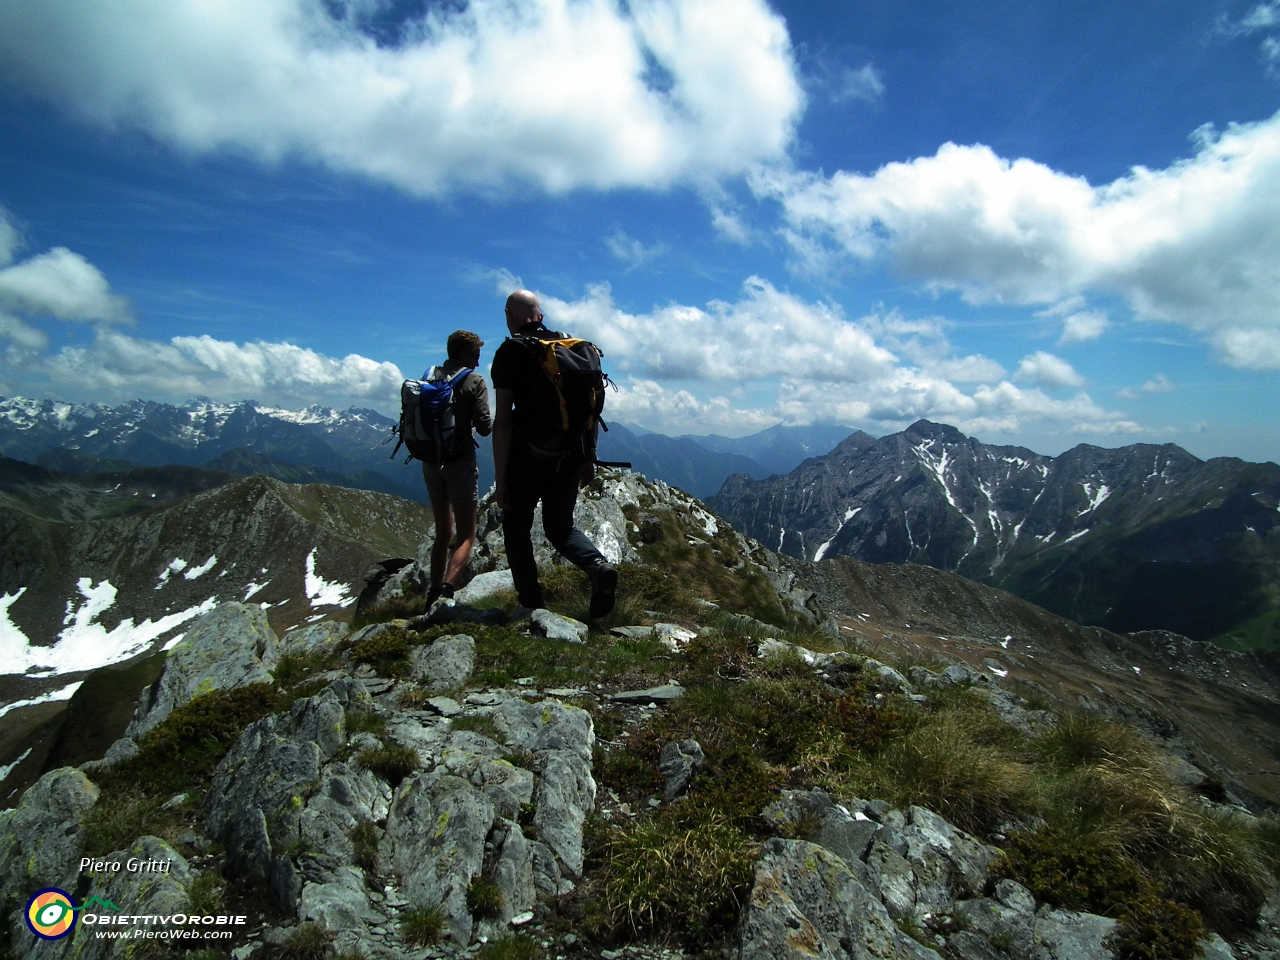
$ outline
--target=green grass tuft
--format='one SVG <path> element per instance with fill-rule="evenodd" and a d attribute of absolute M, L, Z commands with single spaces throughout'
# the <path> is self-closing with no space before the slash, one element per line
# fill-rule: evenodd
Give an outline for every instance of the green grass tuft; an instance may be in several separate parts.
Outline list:
<path fill-rule="evenodd" d="M 278 956 L 284 960 L 324 960 L 330 950 L 331 937 L 321 926 L 312 922 L 303 922 L 291 932 L 280 946 Z"/>
<path fill-rule="evenodd" d="M 527 935 L 519 934 L 510 934 L 487 944 L 482 945 L 475 955 L 477 960 L 540 960 L 545 956 L 545 952 L 539 944 Z"/>
<path fill-rule="evenodd" d="M 387 782 L 394 788 L 407 776 L 421 766 L 421 759 L 415 749 L 392 743 L 378 748 L 367 748 L 359 751 L 355 757 L 356 763 L 372 772 Z"/>
<path fill-rule="evenodd" d="M 221 877 L 214 873 L 207 872 L 199 875 L 188 888 L 188 912 L 192 914 L 205 915 L 216 915 L 224 911 L 224 898 L 225 884 Z"/>
<path fill-rule="evenodd" d="M 444 914 L 438 906 L 429 907 L 410 907 L 399 914 L 399 930 L 401 938 L 407 943 L 420 947 L 433 945 L 440 940 L 444 932 L 445 920 Z"/>
<path fill-rule="evenodd" d="M 603 844 L 603 902 L 614 926 L 636 932 L 684 935 L 696 945 L 709 945 L 725 937 L 736 924 L 740 910 L 749 891 L 755 847 L 750 838 L 725 818 L 708 816 L 692 824 L 676 817 L 658 817 L 624 830 L 612 830 Z"/>
<path fill-rule="evenodd" d="M 353 846 L 354 855 L 353 859 L 357 866 L 370 873 L 374 872 L 377 868 L 379 840 L 379 830 L 376 824 L 366 821 L 360 821 L 350 831 L 349 838 Z"/>
<path fill-rule="evenodd" d="M 408 674 L 410 668 L 408 658 L 410 644 L 408 636 L 404 630 L 397 627 L 390 627 L 374 636 L 352 643 L 345 641 L 338 648 L 343 649 L 352 663 L 370 665 L 379 675 L 391 677 L 402 677 Z"/>
<path fill-rule="evenodd" d="M 387 724 L 385 716 L 372 709 L 355 709 L 346 711 L 346 730 L 349 735 L 361 732 L 366 732 L 378 737 L 385 735 Z"/>

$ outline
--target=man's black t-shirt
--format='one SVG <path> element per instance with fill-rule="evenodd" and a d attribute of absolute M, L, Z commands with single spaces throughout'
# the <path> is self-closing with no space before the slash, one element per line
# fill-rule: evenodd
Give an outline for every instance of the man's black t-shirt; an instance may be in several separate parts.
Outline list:
<path fill-rule="evenodd" d="M 491 365 L 491 379 L 495 390 L 510 390 L 514 395 L 512 441 L 512 450 L 529 451 L 531 437 L 546 435 L 546 428 L 540 429 L 533 419 L 536 414 L 535 378 L 545 377 L 531 349 L 527 345 L 509 337 L 498 347 Z M 534 337 L 545 340 L 568 339 L 566 334 L 550 330 L 539 322 L 531 322 L 518 329 L 515 335 Z M 581 445 L 575 444 L 575 451 L 588 458 L 595 457 L 596 430 L 588 430 Z"/>

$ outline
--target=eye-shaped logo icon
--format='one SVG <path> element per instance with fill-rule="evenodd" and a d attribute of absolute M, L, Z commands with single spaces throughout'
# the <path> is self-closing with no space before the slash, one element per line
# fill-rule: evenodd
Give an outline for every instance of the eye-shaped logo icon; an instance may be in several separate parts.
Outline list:
<path fill-rule="evenodd" d="M 48 940 L 58 940 L 70 934 L 75 926 L 77 914 L 74 902 L 66 892 L 57 888 L 45 888 L 33 895 L 28 902 L 25 916 L 28 927 L 38 937 Z"/>

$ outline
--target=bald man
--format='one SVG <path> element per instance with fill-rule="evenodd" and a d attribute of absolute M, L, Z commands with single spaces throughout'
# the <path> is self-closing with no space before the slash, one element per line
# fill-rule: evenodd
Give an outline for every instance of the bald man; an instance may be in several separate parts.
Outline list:
<path fill-rule="evenodd" d="M 503 512 L 503 529 L 508 560 L 520 605 L 530 608 L 545 607 L 531 541 L 534 510 L 541 499 L 544 530 L 549 541 L 561 555 L 587 573 L 592 585 L 589 616 L 602 617 L 612 610 L 616 598 L 617 573 L 586 536 L 572 524 L 578 489 L 591 482 L 595 475 L 596 433 L 594 428 L 555 454 L 532 450 L 529 439 L 536 430 L 535 377 L 545 377 L 532 350 L 518 338 L 565 339 L 565 335 L 545 328 L 538 298 L 530 291 L 518 290 L 509 295 L 505 308 L 506 325 L 511 336 L 497 349 L 490 371 L 495 394 L 495 411 L 492 436 L 496 476 L 495 500 Z"/>

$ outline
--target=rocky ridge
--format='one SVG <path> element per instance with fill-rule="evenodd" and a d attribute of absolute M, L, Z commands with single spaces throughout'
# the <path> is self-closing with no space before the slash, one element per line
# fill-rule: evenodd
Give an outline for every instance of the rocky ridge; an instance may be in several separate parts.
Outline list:
<path fill-rule="evenodd" d="M 474 644 L 466 634 L 450 634 L 415 650 L 412 672 L 396 681 L 365 667 L 322 674 L 320 691 L 247 726 L 216 767 L 193 823 L 176 844 L 146 835 L 102 859 L 166 859 L 174 865 L 161 881 L 147 875 L 95 877 L 84 894 L 127 904 L 137 913 L 191 913 L 197 878 L 216 870 L 233 882 L 264 884 L 279 906 L 257 913 L 234 947 L 237 958 L 270 956 L 305 924 L 314 924 L 334 948 L 376 957 L 465 957 L 511 930 L 525 930 L 560 956 L 620 956 L 622 951 L 592 952 L 575 936 L 555 935 L 554 906 L 584 881 L 583 824 L 598 805 L 592 758 L 597 736 L 582 691 L 541 691 L 527 687 L 472 689 L 407 710 L 398 695 L 408 686 L 458 689 L 474 665 Z M 774 838 L 760 845 L 733 955 L 736 960 L 840 958 L 1083 960 L 1107 955 L 1116 920 L 1038 905 L 1025 886 L 988 877 L 999 852 L 922 807 L 897 810 L 875 800 L 837 803 L 820 790 L 785 790 L 760 816 L 784 833 L 802 823 L 810 839 Z M 136 755 L 137 744 L 125 739 L 103 761 L 50 771 L 0 818 L 0 893 L 11 900 L 45 884 L 76 890 L 84 824 L 100 795 L 91 778 Z M 170 658 L 178 672 L 215 642 L 228 661 L 251 662 L 263 648 L 260 610 L 229 603 L 208 616 Z M 342 645 L 352 650 L 408 623 L 375 624 L 355 633 L 330 623 L 301 628 L 279 639 L 281 657 Z M 915 673 L 916 684 L 974 683 L 1008 707 L 1010 722 L 1025 725 L 1053 721 L 1030 713 L 996 685 L 956 670 L 941 675 Z M 391 783 L 360 760 L 388 743 L 412 749 L 421 767 Z M 432 947 L 406 942 L 401 919 L 424 907 L 438 910 L 445 937 Z M 820 671 L 849 667 L 850 654 L 817 654 L 775 640 L 762 643 L 761 656 L 798 652 Z M 48 943 L 31 938 L 17 915 L 10 917 L 10 950 L 23 959 L 53 955 Z M 83 926 L 72 946 L 80 957 L 126 956 L 124 945 L 97 939 Z M 852 657 L 887 689 L 914 694 L 913 683 L 889 666 Z M 230 689 L 261 676 L 235 666 L 205 674 L 201 689 Z M 700 747 L 684 742 L 665 752 L 688 760 L 664 765 L 669 778 L 697 770 Z M 468 896 L 480 883 L 501 892 L 482 916 Z M 1204 947 L 1209 960 L 1237 956 L 1216 934 Z M 673 956 L 669 948 L 640 946 L 628 956 Z M 463 729 L 479 717 L 491 735 Z M 364 731 L 371 716 L 380 719 L 379 733 Z M 138 721 L 155 711 L 144 698 Z M 362 824 L 377 837 L 356 840 Z M 605 801 L 604 816 L 622 816 Z M 678 783 L 665 802 L 677 802 Z"/>

